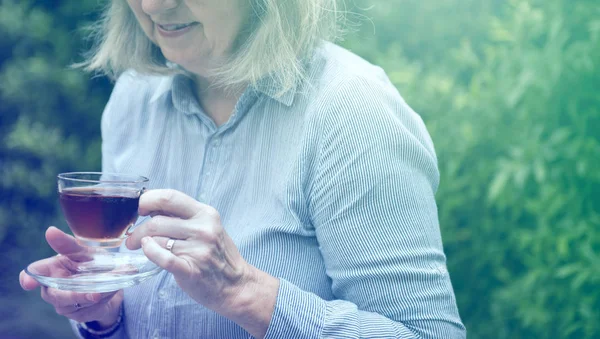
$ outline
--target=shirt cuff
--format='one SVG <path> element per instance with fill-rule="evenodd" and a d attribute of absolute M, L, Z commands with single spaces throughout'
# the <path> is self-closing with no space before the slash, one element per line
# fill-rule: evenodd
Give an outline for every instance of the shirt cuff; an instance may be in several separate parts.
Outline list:
<path fill-rule="evenodd" d="M 289 338 L 320 338 L 324 325 L 327 306 L 326 301 L 314 294 L 303 290 L 291 283 L 285 280 L 280 278 L 280 283 L 274 311 L 266 334 L 264 339 Z"/>
<path fill-rule="evenodd" d="M 111 335 L 103 337 L 101 338 L 112 339 L 116 339 L 125 338 L 124 325 L 125 324 L 121 324 L 117 330 L 113 333 L 111 333 Z M 72 320 L 69 320 L 71 324 L 71 326 L 76 336 L 81 339 L 86 339 L 87 337 L 83 335 L 80 331 L 78 324 L 78 323 Z M 95 338 L 94 336 L 89 336 L 88 334 L 88 337 Z"/>

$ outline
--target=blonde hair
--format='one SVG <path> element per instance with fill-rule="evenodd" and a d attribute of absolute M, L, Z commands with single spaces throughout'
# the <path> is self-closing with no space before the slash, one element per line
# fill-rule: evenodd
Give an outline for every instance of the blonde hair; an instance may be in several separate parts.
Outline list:
<path fill-rule="evenodd" d="M 338 27 L 340 12 L 336 0 L 249 0 L 251 11 L 246 31 L 240 34 L 244 37 L 239 39 L 234 52 L 226 63 L 211 72 L 211 80 L 214 85 L 225 88 L 233 88 L 249 85 L 258 85 L 261 80 L 266 78 L 276 85 L 277 92 L 281 94 L 292 88 L 305 77 L 304 62 L 322 40 L 336 40 L 341 32 Z M 85 62 L 79 65 L 90 71 L 98 72 L 115 78 L 125 71 L 131 69 L 143 74 L 171 74 L 179 70 L 168 66 L 167 61 L 158 48 L 145 34 L 125 0 L 112 0 L 105 10 L 102 18 L 92 29 L 92 37 L 96 43 Z"/>

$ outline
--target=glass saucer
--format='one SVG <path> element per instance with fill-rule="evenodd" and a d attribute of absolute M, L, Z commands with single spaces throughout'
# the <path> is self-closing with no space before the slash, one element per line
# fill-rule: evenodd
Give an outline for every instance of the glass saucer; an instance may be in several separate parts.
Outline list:
<path fill-rule="evenodd" d="M 144 254 L 129 252 L 101 252 L 97 253 L 83 253 L 64 255 L 59 255 L 31 263 L 24 271 L 43 285 L 58 289 L 77 292 L 108 292 L 115 291 L 142 283 L 159 273 L 162 269 L 153 263 Z"/>

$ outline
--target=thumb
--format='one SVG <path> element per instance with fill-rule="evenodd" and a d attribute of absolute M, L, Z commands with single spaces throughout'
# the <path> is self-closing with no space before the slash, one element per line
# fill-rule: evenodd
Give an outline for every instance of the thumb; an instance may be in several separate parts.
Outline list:
<path fill-rule="evenodd" d="M 41 284 L 34 279 L 28 275 L 23 271 L 21 271 L 19 275 L 19 281 L 22 288 L 27 291 L 32 290 L 41 285 Z"/>
<path fill-rule="evenodd" d="M 81 252 L 85 249 L 78 244 L 74 237 L 65 233 L 57 228 L 52 226 L 47 229 L 45 234 L 47 242 L 51 246 L 53 250 L 60 254 L 66 255 Z"/>

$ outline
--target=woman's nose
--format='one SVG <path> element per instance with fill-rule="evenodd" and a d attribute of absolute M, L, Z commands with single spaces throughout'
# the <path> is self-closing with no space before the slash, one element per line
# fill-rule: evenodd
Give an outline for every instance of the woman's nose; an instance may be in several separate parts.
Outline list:
<path fill-rule="evenodd" d="M 179 5 L 180 0 L 142 0 L 142 9 L 146 14 L 151 16 L 161 14 L 175 8 Z"/>

